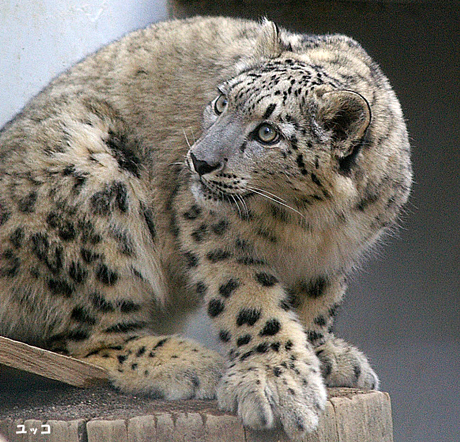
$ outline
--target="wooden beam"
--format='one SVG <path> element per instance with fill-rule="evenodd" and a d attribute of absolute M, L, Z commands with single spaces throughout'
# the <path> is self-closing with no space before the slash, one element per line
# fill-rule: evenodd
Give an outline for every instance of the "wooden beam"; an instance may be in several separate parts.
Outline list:
<path fill-rule="evenodd" d="M 1 364 L 10 367 L 69 384 L 73 386 L 84 388 L 102 384 L 108 381 L 107 371 L 102 368 L 74 358 L 49 351 L 4 337 L 0 337 L 0 372 L 1 370 Z"/>

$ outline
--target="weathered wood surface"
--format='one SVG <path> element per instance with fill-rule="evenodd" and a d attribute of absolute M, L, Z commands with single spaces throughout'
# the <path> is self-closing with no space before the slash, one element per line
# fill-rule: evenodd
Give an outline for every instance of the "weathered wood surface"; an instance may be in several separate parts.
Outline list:
<path fill-rule="evenodd" d="M 88 387 L 107 382 L 107 374 L 104 369 L 77 359 L 55 353 L 14 340 L 0 336 L 0 377 L 2 370 L 1 364 L 14 368 L 79 387 Z"/>
<path fill-rule="evenodd" d="M 288 442 L 287 438 L 281 430 L 258 432 L 244 429 L 237 417 L 218 411 L 215 401 L 189 401 L 167 402 L 138 397 L 132 398 L 102 389 L 91 398 L 91 390 L 75 389 L 76 399 L 69 406 L 73 407 L 73 414 L 68 412 L 64 405 L 53 406 L 52 394 L 48 407 L 26 407 L 26 412 L 22 411 L 5 416 L 0 407 L 0 433 L 10 442 L 175 442 Z M 390 399 L 388 393 L 378 392 L 365 392 L 349 389 L 331 389 L 326 411 L 322 417 L 317 431 L 306 438 L 304 442 L 393 442 Z M 94 404 L 94 400 L 99 401 L 99 407 Z M 92 404 L 96 408 L 88 407 L 88 403 Z"/>
<path fill-rule="evenodd" d="M 244 429 L 237 417 L 218 411 L 215 401 L 189 401 L 167 402 L 137 396 L 123 395 L 106 386 L 107 375 L 104 370 L 76 359 L 54 353 L 0 336 L 0 442 L 145 442 L 237 442 L 288 442 L 287 438 L 281 430 L 260 432 Z M 330 398 L 317 431 L 306 438 L 304 442 L 393 442 L 390 399 L 387 393 L 377 392 L 365 392 L 349 389 L 329 389 Z M 86 390 L 69 387 L 59 383 L 47 384 L 43 382 L 43 377 L 55 380 L 78 387 L 94 387 Z M 21 385 L 14 376 L 32 373 L 40 376 L 33 382 L 26 376 Z M 4 369 L 10 366 L 17 370 Z"/>

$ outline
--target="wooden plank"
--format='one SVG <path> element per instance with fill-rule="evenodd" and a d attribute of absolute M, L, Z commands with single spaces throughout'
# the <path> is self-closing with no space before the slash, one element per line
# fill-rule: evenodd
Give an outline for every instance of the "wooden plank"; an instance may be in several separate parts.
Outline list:
<path fill-rule="evenodd" d="M 19 431 L 23 431 L 19 428 L 18 430 L 18 425 L 23 425 L 23 420 L 19 419 L 15 419 L 11 418 L 11 419 L 0 420 L 0 442 L 12 442 L 10 441 L 19 442 L 23 441 L 18 433 Z"/>
<path fill-rule="evenodd" d="M 174 440 L 176 440 L 179 442 L 185 441 L 190 442 L 203 442 L 206 432 L 206 428 L 207 426 L 202 416 L 198 413 L 188 413 L 175 416 L 176 417 L 175 422 Z"/>
<path fill-rule="evenodd" d="M 337 424 L 336 419 L 337 419 L 334 408 L 330 401 L 330 397 L 329 400 L 326 404 L 326 408 L 322 415 L 320 416 L 319 425 L 316 431 L 308 435 L 308 439 L 306 439 L 306 442 L 320 442 L 324 441 L 331 442 L 341 442 L 337 432 Z"/>
<path fill-rule="evenodd" d="M 155 419 L 153 415 L 149 415 L 145 416 L 141 416 L 132 418 L 128 421 L 128 442 L 157 442 L 156 434 L 157 434 L 156 428 L 156 424 Z"/>
<path fill-rule="evenodd" d="M 118 420 L 107 421 L 103 420 L 92 420 L 87 423 L 87 438 L 88 442 L 124 442 L 128 441 L 128 432 L 126 422 L 120 419 Z"/>
<path fill-rule="evenodd" d="M 158 413 L 160 414 L 155 413 L 156 427 L 156 442 L 168 441 L 169 442 L 177 442 L 177 439 L 175 437 L 175 427 L 174 423 L 173 414 L 164 412 L 166 413 Z"/>
<path fill-rule="evenodd" d="M 50 426 L 50 433 L 48 439 L 44 439 L 48 442 L 86 442 L 86 422 L 80 419 L 79 420 L 69 421 L 62 421 L 50 420 L 45 423 Z"/>
<path fill-rule="evenodd" d="M 323 413 L 320 417 L 319 426 L 315 431 L 305 436 L 302 442 L 343 442 L 339 438 L 337 432 L 336 417 L 334 409 L 331 402 L 327 402 L 325 411 Z M 244 440 L 247 442 L 269 442 L 273 441 L 280 442 L 289 442 L 290 440 L 283 431 L 279 429 L 272 431 L 256 431 L 248 429 L 245 429 L 246 437 Z M 371 442 L 381 442 L 377 440 Z M 356 439 L 357 442 L 360 439 Z"/>
<path fill-rule="evenodd" d="M 206 414 L 206 435 L 205 442 L 213 442 L 217 441 L 221 442 L 225 442 L 246 441 L 245 437 L 244 430 L 239 420 L 236 416 L 228 415 L 217 416 L 212 414 Z"/>
<path fill-rule="evenodd" d="M 69 384 L 73 386 L 84 388 L 102 384 L 107 382 L 108 378 L 107 372 L 102 368 L 71 357 L 62 355 L 17 341 L 4 337 L 0 337 L 0 364 L 42 376 L 48 378 Z"/>
<path fill-rule="evenodd" d="M 393 442 L 393 434 L 390 399 L 387 393 L 372 391 L 365 394 L 361 394 L 349 397 L 336 397 L 330 399 L 335 411 L 339 441 L 343 442 L 354 442 L 358 440 L 378 442 Z"/>

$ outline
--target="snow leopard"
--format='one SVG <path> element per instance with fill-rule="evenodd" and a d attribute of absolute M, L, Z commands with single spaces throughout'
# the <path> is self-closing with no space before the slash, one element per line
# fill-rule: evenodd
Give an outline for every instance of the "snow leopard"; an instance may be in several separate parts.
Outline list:
<path fill-rule="evenodd" d="M 314 35 L 289 32 L 266 20 L 261 22 L 217 17 L 199 17 L 158 23 L 129 34 L 94 53 L 52 81 L 0 133 L 0 334 L 104 367 L 113 385 L 121 391 L 171 400 L 216 398 L 221 409 L 237 413 L 244 425 L 254 429 L 269 429 L 279 425 L 296 441 L 315 429 L 327 399 L 327 387 L 339 386 L 378 390 L 379 381 L 365 354 L 333 334 L 334 318 L 347 286 L 347 277 L 384 234 L 394 228 L 409 195 L 412 177 L 408 136 L 400 104 L 381 69 L 355 40 L 342 35 Z M 219 353 L 179 334 L 188 315 L 200 308 L 209 316 L 223 352 Z"/>

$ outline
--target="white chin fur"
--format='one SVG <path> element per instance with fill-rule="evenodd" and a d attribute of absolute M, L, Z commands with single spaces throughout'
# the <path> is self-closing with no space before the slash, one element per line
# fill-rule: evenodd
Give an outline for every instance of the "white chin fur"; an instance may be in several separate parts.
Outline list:
<path fill-rule="evenodd" d="M 191 186 L 191 191 L 195 199 L 200 202 L 204 202 L 203 187 L 203 186 L 198 180 L 197 182 L 193 182 Z"/>
<path fill-rule="evenodd" d="M 196 201 L 200 204 L 207 206 L 219 206 L 222 202 L 209 190 L 199 181 L 194 181 L 191 186 L 191 191 Z"/>

